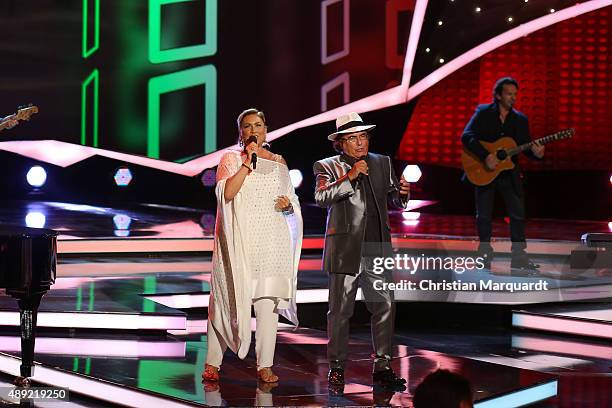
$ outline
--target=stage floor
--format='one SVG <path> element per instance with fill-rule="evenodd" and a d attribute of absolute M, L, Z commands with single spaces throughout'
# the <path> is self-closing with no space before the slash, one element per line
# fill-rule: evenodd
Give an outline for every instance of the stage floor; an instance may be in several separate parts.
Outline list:
<path fill-rule="evenodd" d="M 519 392 L 533 393 L 522 397 L 526 401 L 537 401 L 539 393 L 556 395 L 557 377 L 546 373 L 459 357 L 437 352 L 413 348 L 401 343 L 395 348 L 393 366 L 395 371 L 408 380 L 407 389 L 400 391 L 373 388 L 371 384 L 371 346 L 367 340 L 353 339 L 350 344 L 350 360 L 346 369 L 346 386 L 329 388 L 327 383 L 326 336 L 324 332 L 305 328 L 295 330 L 283 324 L 279 331 L 274 369 L 281 379 L 278 384 L 264 384 L 256 380 L 256 367 L 253 349 L 243 361 L 228 351 L 224 360 L 219 383 L 202 383 L 201 378 L 207 347 L 205 332 L 206 320 L 191 322 L 197 333 L 182 335 L 160 335 L 104 333 L 63 336 L 59 334 L 39 335 L 34 379 L 57 386 L 70 388 L 75 392 L 93 398 L 119 404 L 130 401 L 130 406 L 179 406 L 200 405 L 223 406 L 409 406 L 415 387 L 428 373 L 440 368 L 454 371 L 470 379 L 474 387 L 477 406 L 504 406 L 502 398 L 517 398 Z M 19 362 L 10 356 L 18 356 L 18 336 L 0 335 L 0 363 L 0 370 L 11 373 Z M 87 383 L 78 382 L 87 378 Z"/>
<path fill-rule="evenodd" d="M 109 207 L 71 203 L 36 201 L 17 201 L 3 200 L 0 204 L 0 223 L 5 224 L 37 226 L 60 231 L 60 239 L 125 238 L 129 237 L 154 238 L 202 238 L 211 237 L 214 232 L 215 212 L 198 209 L 144 204 L 119 207 Z M 391 230 L 394 235 L 400 237 L 427 237 L 473 239 L 477 237 L 473 216 L 461 215 L 448 215 L 428 213 L 427 202 L 416 202 L 411 205 L 416 208 L 409 212 L 392 211 L 390 215 Z M 608 232 L 612 230 L 607 221 L 542 219 L 528 219 L 526 226 L 526 236 L 532 240 L 579 241 L 582 234 L 588 232 Z M 304 236 L 320 236 L 324 234 L 326 211 L 312 204 L 303 203 Z M 508 224 L 504 218 L 495 218 L 493 222 L 493 236 L 500 239 L 509 238 Z"/>
<path fill-rule="evenodd" d="M 126 209 L 48 202 L 5 202 L 0 209 L 0 222 L 21 225 L 33 223 L 60 231 L 57 282 L 43 299 L 39 312 L 35 380 L 41 383 L 72 388 L 77 397 L 71 406 L 100 406 L 118 404 L 130 406 L 273 405 L 387 405 L 410 406 L 413 390 L 426 374 L 440 367 L 461 373 L 472 381 L 478 408 L 516 406 L 494 398 L 520 397 L 522 401 L 536 401 L 557 395 L 534 406 L 585 408 L 606 402 L 609 379 L 610 348 L 602 341 L 568 335 L 546 335 L 512 328 L 510 322 L 502 332 L 488 333 L 482 328 L 466 333 L 460 322 L 478 323 L 481 313 L 501 306 L 509 318 L 513 306 L 555 302 L 564 303 L 610 299 L 612 291 L 612 268 L 571 269 L 567 263 L 571 250 L 582 246 L 579 236 L 585 232 L 608 232 L 608 223 L 591 221 L 529 220 L 530 254 L 543 265 L 538 276 L 513 276 L 509 267 L 509 244 L 505 220 L 494 221 L 497 257 L 491 270 L 470 270 L 460 274 L 439 270 L 429 271 L 427 278 L 434 281 L 494 282 L 503 283 L 547 282 L 550 289 L 529 291 L 502 290 L 495 293 L 485 290 L 394 291 L 399 304 L 394 367 L 409 383 L 402 393 L 371 387 L 369 331 L 361 301 L 357 303 L 358 322 L 352 332 L 347 382 L 343 389 L 328 389 L 327 381 L 325 318 L 328 278 L 321 268 L 325 211 L 312 206 L 304 206 L 305 240 L 298 278 L 298 302 L 304 326 L 295 331 L 283 324 L 279 332 L 275 369 L 281 380 L 276 387 L 256 382 L 253 350 L 243 362 L 228 352 L 219 384 L 201 384 L 201 373 L 206 353 L 206 328 L 214 214 L 192 209 L 141 205 Z M 473 217 L 394 212 L 390 217 L 396 250 L 461 255 L 473 250 L 475 243 Z M 0 372 L 16 375 L 19 363 L 18 311 L 13 300 L 0 293 Z M 467 305 L 480 312 L 463 317 L 441 332 L 437 323 L 439 309 L 426 309 L 431 305 L 446 305 L 448 311 Z M 415 306 L 431 319 L 425 330 L 414 328 Z M 411 281 L 415 276 L 401 273 L 395 279 Z"/>

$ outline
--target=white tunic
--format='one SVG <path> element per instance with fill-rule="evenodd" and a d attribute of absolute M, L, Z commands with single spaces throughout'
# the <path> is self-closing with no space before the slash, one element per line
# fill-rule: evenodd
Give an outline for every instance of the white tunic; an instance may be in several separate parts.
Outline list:
<path fill-rule="evenodd" d="M 288 177 L 282 177 L 282 173 L 287 172 L 285 164 L 274 161 L 258 158 L 256 169 L 247 176 L 241 188 L 242 196 L 242 201 L 248 208 L 246 216 L 246 263 L 253 281 L 253 298 L 268 297 L 277 297 L 283 299 L 288 299 L 292 296 L 293 264 L 293 247 L 288 224 L 283 213 L 275 208 L 275 199 L 281 195 L 289 195 Z"/>
<path fill-rule="evenodd" d="M 261 297 L 277 297 L 277 306 L 282 315 L 297 325 L 297 317 L 295 297 L 302 236 L 302 221 L 299 202 L 290 181 L 287 166 L 279 162 L 258 158 L 257 169 L 249 174 L 233 200 L 226 202 L 224 198 L 225 181 L 240 169 L 242 162 L 239 151 L 228 151 L 221 159 L 217 172 L 217 218 L 213 256 L 212 287 L 209 309 L 209 319 L 222 336 L 230 348 L 242 358 L 247 354 L 251 338 L 250 321 L 252 300 Z M 294 210 L 294 214 L 286 215 L 275 209 L 275 200 L 280 194 L 289 197 Z"/>

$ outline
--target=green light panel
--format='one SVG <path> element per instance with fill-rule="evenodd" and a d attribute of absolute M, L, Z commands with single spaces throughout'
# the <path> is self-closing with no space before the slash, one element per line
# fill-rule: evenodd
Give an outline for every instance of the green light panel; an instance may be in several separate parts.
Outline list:
<path fill-rule="evenodd" d="M 205 154 L 217 150 L 216 136 L 217 106 L 217 74 L 216 69 L 212 64 L 204 66 L 158 76 L 150 79 L 148 85 L 148 115 L 147 156 L 158 159 L 160 148 L 160 98 L 162 94 L 201 85 L 204 85 L 205 93 L 204 132 L 204 140 Z"/>
<path fill-rule="evenodd" d="M 202 44 L 161 50 L 161 20 L 162 6 L 194 0 L 149 0 L 149 61 L 154 64 L 180 60 L 197 58 L 215 55 L 217 51 L 217 0 L 206 0 L 205 15 L 205 42 Z"/>
<path fill-rule="evenodd" d="M 81 130 L 81 144 L 86 146 L 87 124 L 87 97 L 89 85 L 93 83 L 93 146 L 98 148 L 98 117 L 99 83 L 99 73 L 98 69 L 94 69 L 87 79 L 82 84 Z"/>
<path fill-rule="evenodd" d="M 93 0 L 94 4 L 94 42 L 91 48 L 88 48 L 88 24 L 89 2 L 92 0 L 83 0 L 83 8 L 82 51 L 82 57 L 87 58 L 95 52 L 99 48 L 100 34 L 100 0 Z"/>

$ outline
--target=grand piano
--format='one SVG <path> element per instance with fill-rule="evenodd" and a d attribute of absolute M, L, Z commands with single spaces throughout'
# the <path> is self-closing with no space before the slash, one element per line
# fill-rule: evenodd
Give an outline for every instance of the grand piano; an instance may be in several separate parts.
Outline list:
<path fill-rule="evenodd" d="M 40 229 L 6 225 L 0 227 L 0 288 L 5 288 L 7 294 L 16 299 L 20 310 L 21 356 L 20 376 L 14 382 L 20 386 L 29 386 L 32 373 L 38 308 L 43 297 L 55 281 L 57 257 L 57 238 L 58 232 L 48 229 Z"/>

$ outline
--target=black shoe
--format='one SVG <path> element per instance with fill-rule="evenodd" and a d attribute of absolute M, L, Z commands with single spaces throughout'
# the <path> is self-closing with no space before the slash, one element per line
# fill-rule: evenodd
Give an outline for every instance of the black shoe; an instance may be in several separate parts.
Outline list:
<path fill-rule="evenodd" d="M 340 368 L 333 368 L 329 370 L 328 376 L 328 380 L 329 384 L 334 385 L 342 385 L 345 383 L 344 380 L 344 369 Z"/>
<path fill-rule="evenodd" d="M 511 263 L 511 268 L 514 269 L 521 269 L 537 271 L 538 268 L 540 268 L 540 265 L 532 262 L 528 260 L 512 260 Z"/>
<path fill-rule="evenodd" d="M 374 372 L 372 375 L 374 385 L 381 386 L 381 387 L 398 389 L 405 390 L 405 386 L 406 380 L 396 375 L 391 368 L 388 369 Z"/>
<path fill-rule="evenodd" d="M 528 261 L 526 262 L 520 262 L 522 263 L 514 262 L 511 263 L 511 275 L 514 276 L 527 276 L 525 277 L 534 276 L 539 276 L 539 269 L 540 265 Z"/>

